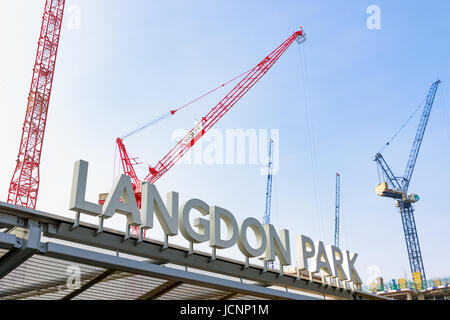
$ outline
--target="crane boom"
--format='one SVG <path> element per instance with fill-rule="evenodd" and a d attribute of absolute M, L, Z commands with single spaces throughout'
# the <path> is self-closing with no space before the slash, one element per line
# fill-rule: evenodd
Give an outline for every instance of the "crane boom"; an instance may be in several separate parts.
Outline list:
<path fill-rule="evenodd" d="M 130 158 L 128 154 L 121 138 L 117 138 L 116 141 L 118 147 L 121 160 L 124 173 L 131 178 L 132 184 L 136 198 L 137 203 L 139 208 L 141 207 L 141 182 L 138 177 L 134 169 L 134 165 L 138 163 L 135 158 Z"/>
<path fill-rule="evenodd" d="M 393 173 L 391 169 L 381 154 L 382 153 L 377 153 L 374 158 L 374 161 L 376 161 L 379 168 L 381 169 L 383 177 L 388 180 L 392 187 L 392 188 L 397 189 L 401 189 L 402 187 L 398 180 Z"/>
<path fill-rule="evenodd" d="M 133 184 L 140 184 L 140 181 L 134 169 L 133 165 L 137 162 L 132 160 L 134 160 L 134 158 L 130 158 L 123 143 L 122 139 L 118 138 L 117 138 L 116 142 L 118 147 L 122 163 L 122 166 L 124 170 L 124 174 L 128 175 L 131 179 Z"/>
<path fill-rule="evenodd" d="M 434 101 L 436 93 L 438 86 L 441 82 L 439 79 L 432 84 L 427 97 L 426 102 L 416 134 L 410 154 L 408 160 L 407 164 L 403 178 L 403 190 L 405 193 L 407 192 L 412 175 L 416 162 L 425 131 L 431 111 Z"/>
<path fill-rule="evenodd" d="M 259 63 L 214 107 L 211 110 L 206 116 L 202 118 L 194 128 L 170 150 L 168 154 L 163 157 L 154 167 L 149 167 L 149 174 L 144 178 L 151 183 L 154 183 L 173 167 L 178 160 L 210 129 L 251 89 L 269 70 L 273 65 L 294 41 L 296 40 L 300 43 L 306 40 L 303 30 L 301 29 L 295 32 Z"/>
<path fill-rule="evenodd" d="M 65 0 L 46 0 L 35 61 L 25 117 L 16 165 L 10 184 L 7 202 L 13 204 L 35 209 L 37 200 L 40 180 L 39 168 L 51 92 L 56 59 L 61 31 Z"/>

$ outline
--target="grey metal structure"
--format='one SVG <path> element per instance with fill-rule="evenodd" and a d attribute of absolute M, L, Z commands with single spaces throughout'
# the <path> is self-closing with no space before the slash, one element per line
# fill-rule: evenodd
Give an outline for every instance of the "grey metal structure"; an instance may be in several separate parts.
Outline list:
<path fill-rule="evenodd" d="M 146 239 L 140 243 L 134 238 L 126 238 L 126 234 L 105 228 L 100 234 L 96 234 L 98 227 L 82 222 L 74 227 L 74 220 L 63 217 L 0 202 L 0 299 L 139 299 L 143 300 L 162 299 L 309 299 L 382 299 L 384 298 L 359 291 L 340 288 L 292 275 L 278 273 L 274 270 L 265 270 L 261 267 L 219 257 L 214 259 L 208 254 L 197 252 L 189 255 L 189 249 L 171 245 L 167 248 L 160 242 Z M 78 269 L 80 281 L 76 287 L 70 285 L 68 267 L 75 265 Z"/>

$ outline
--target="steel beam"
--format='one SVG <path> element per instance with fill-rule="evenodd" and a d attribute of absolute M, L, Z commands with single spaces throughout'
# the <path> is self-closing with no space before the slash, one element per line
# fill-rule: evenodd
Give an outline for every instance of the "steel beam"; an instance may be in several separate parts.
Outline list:
<path fill-rule="evenodd" d="M 175 281 L 169 280 L 164 283 L 160 285 L 146 293 L 142 295 L 138 298 L 135 300 L 155 300 L 160 297 L 176 288 L 182 284 L 183 283 L 179 281 Z"/>
<path fill-rule="evenodd" d="M 7 234 L 3 234 L 3 238 L 10 241 L 14 238 L 15 240 L 15 246 L 12 248 L 4 255 L 0 259 L 0 280 L 18 267 L 32 256 L 36 252 L 40 245 L 41 229 L 37 221 L 30 220 L 28 223 L 28 238 L 27 240 L 16 238 L 16 236 Z"/>
<path fill-rule="evenodd" d="M 12 249 L 16 247 L 21 247 L 22 245 L 21 241 L 14 235 L 5 233 L 4 232 L 0 232 L 0 248 L 5 249 Z"/>
<path fill-rule="evenodd" d="M 220 298 L 218 299 L 221 300 L 228 300 L 237 295 L 239 293 L 235 292 L 231 292 L 229 293 L 228 293 Z"/>
<path fill-rule="evenodd" d="M 16 226 L 21 227 L 25 227 L 25 222 L 24 220 L 13 215 L 9 215 L 0 213 L 0 228 L 8 228 L 8 229 L 12 228 Z"/>
<path fill-rule="evenodd" d="M 98 283 L 102 281 L 106 278 L 113 274 L 116 270 L 110 269 L 99 274 L 91 280 L 86 283 L 79 288 L 70 293 L 61 299 L 62 300 L 70 300 L 77 296 L 91 287 Z"/>

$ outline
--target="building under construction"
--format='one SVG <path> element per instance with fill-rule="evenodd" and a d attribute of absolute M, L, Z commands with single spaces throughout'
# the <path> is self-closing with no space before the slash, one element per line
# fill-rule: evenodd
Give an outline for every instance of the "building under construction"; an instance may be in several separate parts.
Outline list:
<path fill-rule="evenodd" d="M 399 300 L 450 300 L 450 277 L 429 279 L 425 285 L 421 286 L 414 282 L 404 279 L 393 279 L 388 283 L 384 283 L 383 277 L 378 277 L 377 282 L 364 287 L 364 290 L 378 295 Z"/>

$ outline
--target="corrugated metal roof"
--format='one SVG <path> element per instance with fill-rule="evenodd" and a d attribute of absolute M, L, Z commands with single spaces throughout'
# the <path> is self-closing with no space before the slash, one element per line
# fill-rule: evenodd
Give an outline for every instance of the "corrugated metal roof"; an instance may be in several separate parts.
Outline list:
<path fill-rule="evenodd" d="M 99 275 L 106 271 L 106 269 L 79 263 L 75 263 L 40 255 L 34 255 L 10 273 L 0 280 L 0 300 L 7 300 L 15 299 L 24 300 L 60 300 L 75 290 L 68 287 L 68 267 L 78 267 L 80 271 L 80 287 Z M 168 280 L 155 278 L 124 272 L 115 272 L 76 296 L 73 300 L 132 300 L 137 299 L 165 284 Z M 255 296 L 246 295 L 183 283 L 155 298 L 162 300 L 207 300 L 228 298 L 234 300 L 241 300 L 262 299 Z M 8 252 L 8 250 L 0 249 L 0 258 Z"/>
<path fill-rule="evenodd" d="M 56 299 L 61 298 L 73 290 L 68 288 L 67 283 L 68 279 L 67 268 L 70 266 L 76 266 L 80 268 L 80 279 L 82 283 L 88 281 L 95 275 L 105 269 L 82 264 L 69 262 L 62 260 L 52 258 L 38 255 L 34 255 L 10 273 L 0 280 L 0 299 L 36 299 L 44 297 L 51 299 Z M 1 251 L 2 255 L 5 254 L 6 249 Z"/>
<path fill-rule="evenodd" d="M 147 277 L 139 275 L 134 275 L 130 273 L 116 272 L 101 282 L 93 286 L 75 298 L 73 300 L 88 300 L 92 299 L 105 300 L 134 300 L 165 282 L 166 280 Z"/>
<path fill-rule="evenodd" d="M 228 293 L 226 291 L 216 290 L 208 288 L 201 287 L 188 284 L 183 284 L 164 295 L 157 299 L 164 300 L 170 300 L 174 299 L 187 300 L 202 300 L 219 299 Z"/>

